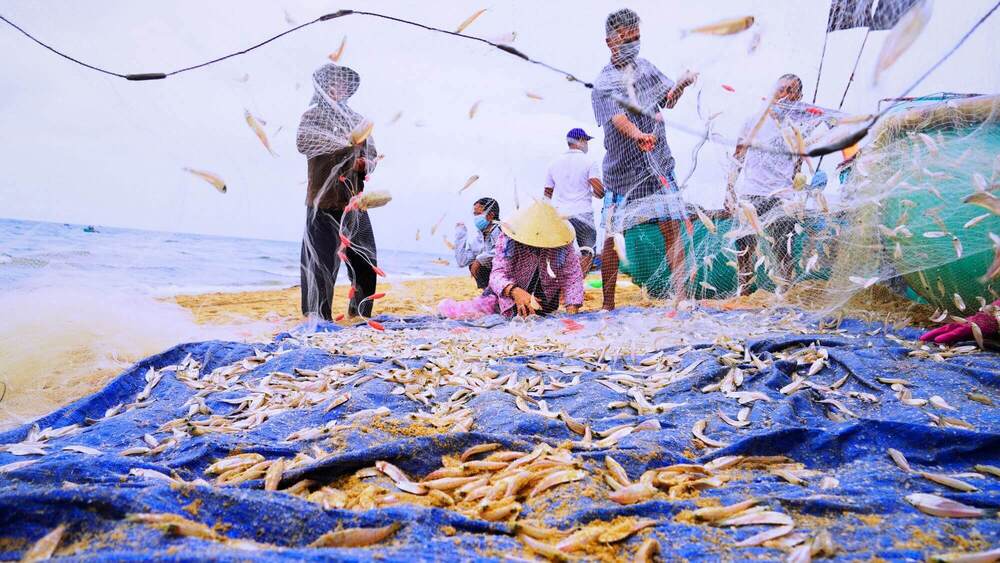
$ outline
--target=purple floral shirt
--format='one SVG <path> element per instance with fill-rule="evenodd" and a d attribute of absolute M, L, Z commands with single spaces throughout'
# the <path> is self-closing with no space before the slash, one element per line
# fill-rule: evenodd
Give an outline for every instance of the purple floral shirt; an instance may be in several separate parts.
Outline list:
<path fill-rule="evenodd" d="M 581 269 L 579 252 L 572 243 L 566 246 L 550 249 L 535 248 L 517 243 L 501 233 L 496 243 L 489 288 L 498 296 L 500 313 L 510 318 L 516 314 L 516 307 L 513 299 L 503 295 L 503 290 L 512 283 L 523 289 L 529 288 L 536 273 L 538 274 L 542 292 L 547 296 L 557 296 L 561 291 L 564 304 L 580 306 L 583 302 L 583 277 Z M 549 265 L 555 277 L 549 275 Z"/>

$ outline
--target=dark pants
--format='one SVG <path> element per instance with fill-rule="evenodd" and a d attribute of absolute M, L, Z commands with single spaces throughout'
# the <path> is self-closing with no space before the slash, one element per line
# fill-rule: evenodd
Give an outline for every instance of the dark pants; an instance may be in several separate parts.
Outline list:
<path fill-rule="evenodd" d="M 306 226 L 302 243 L 300 261 L 301 283 L 301 308 L 304 315 L 315 313 L 327 320 L 332 320 L 331 307 L 336 279 L 340 268 L 339 250 L 341 246 L 340 227 L 344 211 L 307 208 Z M 351 242 L 344 252 L 347 258 L 347 273 L 356 293 L 349 303 L 348 314 L 354 316 L 360 314 L 366 318 L 372 315 L 372 300 L 366 300 L 359 307 L 358 303 L 374 293 L 376 286 L 376 275 L 372 266 L 377 264 L 375 240 L 368 213 L 360 211 L 352 211 L 347 216 L 342 234 Z"/>
<path fill-rule="evenodd" d="M 473 277 L 476 283 L 477 288 L 483 290 L 489 286 L 490 277 L 492 270 L 492 265 L 488 266 L 480 264 L 478 271 Z M 470 275 L 471 273 L 471 265 L 470 267 Z"/>

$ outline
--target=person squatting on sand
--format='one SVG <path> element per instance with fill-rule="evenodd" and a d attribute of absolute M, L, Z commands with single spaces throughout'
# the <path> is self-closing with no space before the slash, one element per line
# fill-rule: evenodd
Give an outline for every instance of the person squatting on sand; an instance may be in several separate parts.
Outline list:
<path fill-rule="evenodd" d="M 665 255 L 669 263 L 674 291 L 679 297 L 683 290 L 685 277 L 684 253 L 680 225 L 687 215 L 674 175 L 674 161 L 666 138 L 663 120 L 654 118 L 661 109 L 674 107 L 684 90 L 698 79 L 696 74 L 686 70 L 675 84 L 646 59 L 638 57 L 640 46 L 640 19 L 633 10 L 623 9 L 610 14 L 606 20 L 606 42 L 612 57 L 594 82 L 592 105 L 597 124 L 603 128 L 606 153 L 603 163 L 603 181 L 606 188 L 602 218 L 611 231 L 620 232 L 635 222 L 656 221 L 664 240 Z M 605 239 L 601 260 L 604 310 L 614 310 L 618 262 L 610 231 Z M 625 224 L 626 218 L 642 215 L 642 219 Z M 622 102 L 640 110 L 628 112 Z"/>
<path fill-rule="evenodd" d="M 501 231 L 496 222 L 500 220 L 500 207 L 498 202 L 492 198 L 484 197 L 476 201 L 473 206 L 474 227 L 476 228 L 476 234 L 469 238 L 465 224 L 460 222 L 456 225 L 455 238 L 455 257 L 458 267 L 467 267 L 478 289 L 485 290 L 488 286 L 496 244 Z"/>
<path fill-rule="evenodd" d="M 447 299 L 438 304 L 440 313 L 448 318 L 459 319 L 475 319 L 491 313 L 499 313 L 508 318 L 556 312 L 562 300 L 568 313 L 576 314 L 583 302 L 583 275 L 580 265 L 580 253 L 574 242 L 575 234 L 571 225 L 547 201 L 538 201 L 523 210 L 508 223 L 501 223 L 501 233 L 496 244 L 489 286 L 484 295 L 468 301 L 458 302 Z"/>
<path fill-rule="evenodd" d="M 604 198 L 604 187 L 601 180 L 599 163 L 587 155 L 589 148 L 588 141 L 593 138 L 580 128 L 574 128 L 567 133 L 566 138 L 569 149 L 550 164 L 545 181 L 544 196 L 551 199 L 553 205 L 561 215 L 568 218 L 576 234 L 576 242 L 581 252 L 581 265 L 584 275 L 590 271 L 595 253 L 597 235 L 591 198 Z"/>
<path fill-rule="evenodd" d="M 353 196 L 362 192 L 367 175 L 374 172 L 377 154 L 373 139 L 368 133 L 359 141 L 357 131 L 366 129 L 367 120 L 348 106 L 347 101 L 358 89 L 360 77 L 353 69 L 327 63 L 313 73 L 314 94 L 309 107 L 302 116 L 297 133 L 297 149 L 307 157 L 308 182 L 306 202 L 306 223 L 301 250 L 301 309 L 304 316 L 317 315 L 330 321 L 334 288 L 341 261 L 346 260 L 352 295 L 347 312 L 349 316 L 372 316 L 372 300 L 367 298 L 375 293 L 377 260 L 375 239 L 368 213 L 360 209 L 345 210 Z"/>

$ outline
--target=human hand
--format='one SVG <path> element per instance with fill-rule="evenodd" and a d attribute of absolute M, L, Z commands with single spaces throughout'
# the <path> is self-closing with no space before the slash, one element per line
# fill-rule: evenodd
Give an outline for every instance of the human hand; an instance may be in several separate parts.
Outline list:
<path fill-rule="evenodd" d="M 983 337 L 994 336 L 998 333 L 998 320 L 993 314 L 983 311 L 967 318 L 965 323 L 956 322 L 948 324 L 927 332 L 920 337 L 920 341 L 949 345 L 974 338 L 974 333 L 971 325 L 974 324 L 978 326 Z"/>
<path fill-rule="evenodd" d="M 480 269 L 481 269 L 481 265 L 477 260 L 473 260 L 469 266 L 471 275 L 475 278 L 477 276 Z"/>
<path fill-rule="evenodd" d="M 651 134 L 642 133 L 635 137 L 635 141 L 639 149 L 644 152 L 649 152 L 655 147 L 657 140 L 656 136 Z"/>
<path fill-rule="evenodd" d="M 688 70 L 690 69 L 684 71 L 678 79 L 677 86 L 684 88 L 688 86 L 693 85 L 697 80 L 699 73 Z"/>
<path fill-rule="evenodd" d="M 532 306 L 533 296 L 523 289 L 515 286 L 510 292 L 510 297 L 514 300 L 519 316 L 526 317 L 535 312 Z"/>

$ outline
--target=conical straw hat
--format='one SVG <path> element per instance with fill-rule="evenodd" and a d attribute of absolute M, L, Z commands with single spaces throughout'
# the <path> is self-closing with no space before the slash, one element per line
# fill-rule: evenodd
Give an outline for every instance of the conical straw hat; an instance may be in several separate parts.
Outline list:
<path fill-rule="evenodd" d="M 575 237 L 575 232 L 570 223 L 561 217 L 552 205 L 543 201 L 536 201 L 508 222 L 501 222 L 501 230 L 513 240 L 526 245 L 541 248 L 554 248 L 564 246 L 572 242 Z"/>

